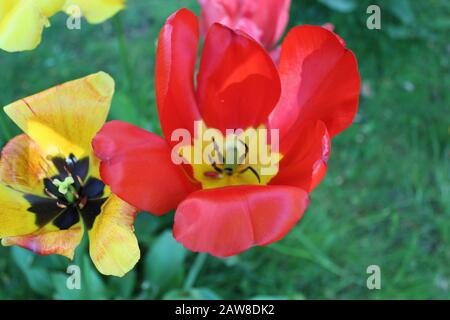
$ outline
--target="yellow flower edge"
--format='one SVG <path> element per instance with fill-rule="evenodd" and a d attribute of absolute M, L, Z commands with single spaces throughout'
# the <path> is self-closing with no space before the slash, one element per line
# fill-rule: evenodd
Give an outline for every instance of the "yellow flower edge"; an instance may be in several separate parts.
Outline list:
<path fill-rule="evenodd" d="M 101 23 L 110 18 L 116 14 L 120 11 L 124 9 L 126 0 L 67 0 L 64 7 L 64 11 L 68 14 L 71 14 L 72 10 L 69 10 L 74 6 L 78 6 L 81 11 L 82 16 L 84 16 L 89 23 L 93 24 L 97 24 Z"/>

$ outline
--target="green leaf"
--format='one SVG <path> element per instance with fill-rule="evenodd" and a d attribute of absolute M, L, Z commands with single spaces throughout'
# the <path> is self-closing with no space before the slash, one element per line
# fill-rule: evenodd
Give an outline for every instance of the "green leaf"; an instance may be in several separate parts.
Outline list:
<path fill-rule="evenodd" d="M 53 284 L 55 289 L 54 299 L 63 300 L 80 300 L 84 298 L 82 290 L 72 289 L 67 288 L 67 280 L 69 276 L 70 275 L 58 273 L 52 275 L 51 278 Z"/>
<path fill-rule="evenodd" d="M 221 300 L 222 298 L 216 293 L 210 289 L 206 288 L 194 288 L 188 291 L 181 289 L 173 290 L 164 295 L 163 298 L 165 300 Z"/>
<path fill-rule="evenodd" d="M 144 243 L 145 245 L 149 245 L 154 237 L 155 232 L 161 223 L 160 218 L 145 212 L 141 212 L 143 213 L 138 214 L 135 221 L 135 233 L 137 238 L 139 239 L 140 243 Z"/>
<path fill-rule="evenodd" d="M 20 247 L 15 246 L 11 248 L 12 253 L 12 257 L 15 263 L 20 270 L 24 273 L 30 269 L 35 257 L 35 256 L 31 251 L 24 249 Z"/>
<path fill-rule="evenodd" d="M 354 0 L 319 0 L 319 2 L 326 6 L 330 9 L 336 11 L 344 13 L 347 13 L 351 12 L 356 9 L 356 1 Z"/>
<path fill-rule="evenodd" d="M 35 292 L 42 295 L 46 295 L 51 294 L 53 288 L 52 284 L 48 280 L 48 275 L 49 271 L 45 268 L 37 267 L 33 265 L 36 257 L 34 253 L 28 250 L 18 247 L 12 247 L 12 257 L 14 261 L 17 266 L 21 271 L 25 278 L 30 288 Z"/>
<path fill-rule="evenodd" d="M 52 283 L 49 279 L 49 271 L 43 268 L 38 268 L 34 267 L 29 269 L 28 271 L 24 272 L 28 284 L 33 291 L 44 296 L 48 296 L 53 292 L 53 288 Z"/>
<path fill-rule="evenodd" d="M 195 288 L 191 290 L 190 295 L 192 299 L 201 300 L 219 300 L 223 299 L 216 293 L 212 290 L 207 288 Z"/>
<path fill-rule="evenodd" d="M 284 296 L 277 296 L 263 295 L 260 295 L 250 298 L 250 300 L 288 300 L 288 297 Z"/>
<path fill-rule="evenodd" d="M 109 291 L 114 293 L 114 298 L 123 299 L 128 299 L 131 297 L 136 286 L 136 281 L 137 277 L 136 272 L 133 270 L 129 272 L 122 278 L 116 277 L 109 277 L 109 283 L 111 287 Z"/>
<path fill-rule="evenodd" d="M 410 1 L 408 0 L 398 0 L 394 1 L 388 1 L 386 4 L 387 8 L 392 15 L 393 15 L 405 24 L 410 24 L 414 22 L 415 18 L 414 12 L 413 12 Z"/>
<path fill-rule="evenodd" d="M 98 272 L 93 266 L 89 256 L 86 255 L 83 260 L 83 268 L 81 269 L 82 277 L 83 281 L 82 282 L 83 287 L 82 288 L 90 299 L 106 299 L 107 297 L 105 286 L 101 277 Z"/>
<path fill-rule="evenodd" d="M 170 231 L 166 231 L 161 234 L 152 247 L 145 260 L 145 277 L 150 281 L 151 285 L 155 287 L 160 291 L 181 286 L 184 274 L 184 262 L 186 251 L 182 246 L 175 241 Z"/>
<path fill-rule="evenodd" d="M 67 286 L 67 280 L 73 275 L 69 274 L 58 274 L 53 276 L 52 279 L 56 292 L 55 297 L 57 299 L 93 299 L 100 300 L 108 298 L 108 292 L 102 278 L 98 272 L 93 266 L 89 256 L 85 255 L 84 257 L 77 259 L 81 261 L 80 270 L 80 274 L 81 280 L 80 285 L 80 289 L 69 289 Z"/>
<path fill-rule="evenodd" d="M 130 97 L 125 93 L 120 91 L 115 93 L 113 102 L 111 107 L 110 114 L 110 120 L 119 120 L 137 125 L 142 124 L 142 117 L 138 113 L 138 108 L 134 104 Z"/>
<path fill-rule="evenodd" d="M 164 300 L 185 300 L 190 298 L 189 295 L 189 293 L 182 289 L 175 289 L 177 290 L 172 290 L 166 293 L 162 298 Z"/>

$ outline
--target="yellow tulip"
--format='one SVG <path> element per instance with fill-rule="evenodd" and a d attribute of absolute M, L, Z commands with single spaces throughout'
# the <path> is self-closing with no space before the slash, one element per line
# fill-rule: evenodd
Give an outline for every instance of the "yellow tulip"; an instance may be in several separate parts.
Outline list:
<path fill-rule="evenodd" d="M 11 52 L 31 50 L 37 47 L 41 40 L 41 37 L 44 27 L 49 25 L 48 18 L 63 8 L 64 0 L 2 0 L 0 3 L 0 49 Z"/>
<path fill-rule="evenodd" d="M 95 24 L 100 23 L 108 19 L 124 8 L 126 0 L 0 0 L 0 49 L 12 52 L 31 50 L 37 47 L 41 41 L 42 33 L 44 28 L 50 25 L 48 19 L 59 11 L 63 10 L 70 15 L 70 8 L 76 5 L 81 11 L 82 15 L 86 18 L 89 23 Z"/>
<path fill-rule="evenodd" d="M 47 17 L 51 17 L 52 16 L 62 9 L 65 3 L 65 0 L 34 0 L 37 6 L 41 9 L 43 14 Z"/>
<path fill-rule="evenodd" d="M 113 16 L 118 12 L 124 8 L 126 0 L 66 0 L 65 11 L 69 14 L 69 8 L 74 5 L 79 7 L 83 16 L 86 18 L 89 23 L 96 24 L 101 23 Z"/>

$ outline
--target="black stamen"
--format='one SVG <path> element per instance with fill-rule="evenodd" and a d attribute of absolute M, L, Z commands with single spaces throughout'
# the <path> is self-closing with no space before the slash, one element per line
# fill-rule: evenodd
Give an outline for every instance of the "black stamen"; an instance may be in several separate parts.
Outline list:
<path fill-rule="evenodd" d="M 239 163 L 237 164 L 243 164 L 245 160 L 246 159 L 249 152 L 249 148 L 247 144 L 244 141 L 240 140 L 239 140 L 245 147 L 245 151 L 244 155 L 241 156 L 239 160 Z"/>
<path fill-rule="evenodd" d="M 225 168 L 224 169 L 225 173 L 230 176 L 233 174 L 233 169 L 228 167 L 227 167 Z"/>
<path fill-rule="evenodd" d="M 217 171 L 219 173 L 223 173 L 223 170 L 216 166 L 218 165 L 214 162 L 213 161 L 212 166 L 216 172 Z"/>
<path fill-rule="evenodd" d="M 243 174 L 244 173 L 248 170 L 250 170 L 257 178 L 259 183 L 261 183 L 261 181 L 260 177 L 258 173 L 253 167 L 249 166 L 239 172 L 239 174 Z"/>
<path fill-rule="evenodd" d="M 214 150 L 217 152 L 219 160 L 219 162 L 223 164 L 224 163 L 224 159 L 223 155 L 220 150 L 218 144 L 216 142 L 214 137 L 212 137 L 212 141 L 214 146 Z"/>

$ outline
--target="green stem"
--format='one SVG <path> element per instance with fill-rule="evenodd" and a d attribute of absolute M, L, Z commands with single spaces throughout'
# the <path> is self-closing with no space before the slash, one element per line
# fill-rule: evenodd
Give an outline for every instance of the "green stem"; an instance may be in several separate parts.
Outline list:
<path fill-rule="evenodd" d="M 121 19 L 120 14 L 116 14 L 113 19 L 113 22 L 118 42 L 119 51 L 122 67 L 125 74 L 126 78 L 127 89 L 131 91 L 133 88 L 133 81 L 132 70 L 131 66 L 129 62 L 130 61 L 128 52 L 127 48 L 126 39 Z"/>
<path fill-rule="evenodd" d="M 205 263 L 207 257 L 207 253 L 201 253 L 197 255 L 195 260 L 190 270 L 185 282 L 184 286 L 184 290 L 188 290 L 192 289 L 199 274 Z"/>
<path fill-rule="evenodd" d="M 76 250 L 76 252 L 74 262 L 77 265 L 81 267 L 83 262 L 84 257 L 88 254 L 89 248 L 89 241 L 87 232 L 85 232 Z"/>
<path fill-rule="evenodd" d="M 10 139 L 12 138 L 12 132 L 8 124 L 5 120 L 3 114 L 1 114 L 0 117 L 0 127 L 3 135 L 3 139 L 5 143 Z"/>

